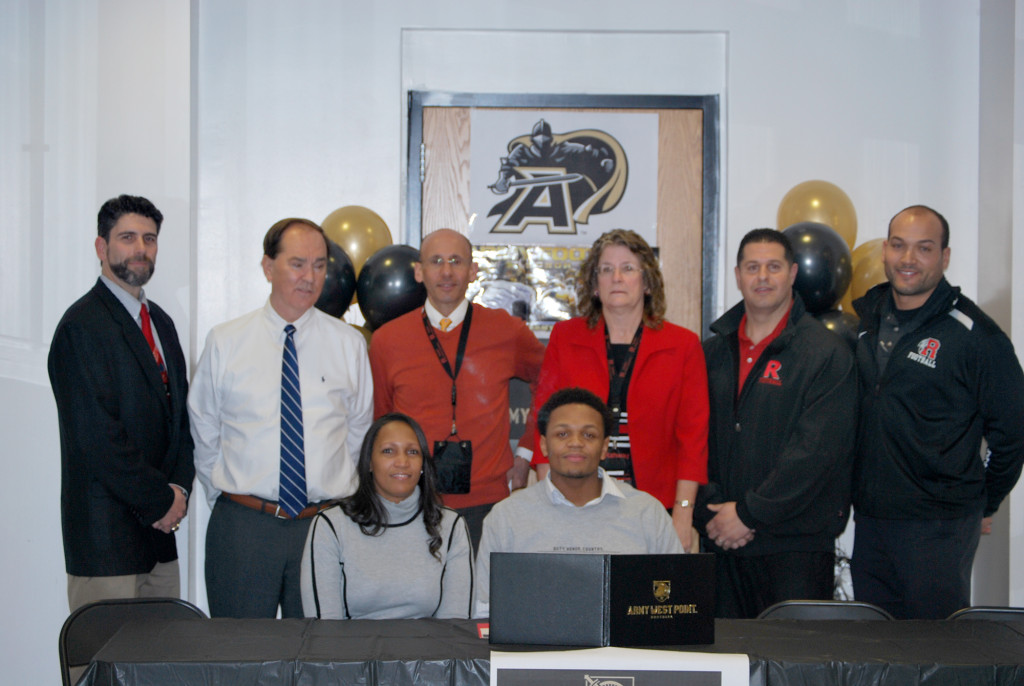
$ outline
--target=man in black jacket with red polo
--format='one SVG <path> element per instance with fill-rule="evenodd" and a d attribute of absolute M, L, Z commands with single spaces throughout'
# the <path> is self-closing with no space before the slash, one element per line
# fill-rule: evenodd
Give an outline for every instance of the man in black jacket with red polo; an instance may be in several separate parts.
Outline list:
<path fill-rule="evenodd" d="M 704 342 L 710 394 L 709 483 L 700 489 L 694 520 L 703 537 L 704 550 L 717 553 L 716 617 L 752 618 L 777 601 L 800 598 L 831 599 L 834 592 L 835 537 L 842 531 L 848 518 L 857 390 L 853 357 L 847 344 L 807 313 L 793 286 L 798 268 L 786 235 L 771 229 L 755 229 L 741 240 L 735 275 L 744 299 L 710 327 L 716 335 Z"/>
<path fill-rule="evenodd" d="M 942 277 L 950 259 L 948 222 L 933 209 L 919 205 L 906 208 L 892 218 L 882 256 L 888 283 L 877 286 L 853 304 L 862 321 L 857 353 L 861 392 L 861 411 L 853 494 L 856 527 L 852 574 L 856 599 L 880 605 L 898 618 L 943 618 L 970 603 L 971 569 L 980 534 L 990 532 L 992 515 L 1017 481 L 1024 458 L 1024 376 L 1009 339 L 990 318 Z M 989 443 L 987 455 L 980 454 L 982 437 Z"/>

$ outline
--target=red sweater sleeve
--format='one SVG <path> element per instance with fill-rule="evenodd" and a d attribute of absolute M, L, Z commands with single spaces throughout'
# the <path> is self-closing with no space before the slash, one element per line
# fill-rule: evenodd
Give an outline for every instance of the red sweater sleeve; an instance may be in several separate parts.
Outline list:
<path fill-rule="evenodd" d="M 538 412 L 550 395 L 560 387 L 559 373 L 562 368 L 560 361 L 561 351 L 560 325 L 556 324 L 552 330 L 544 356 L 536 388 L 533 392 L 533 401 L 530 416 L 530 423 L 527 427 L 529 433 L 524 433 L 524 437 L 528 435 L 532 436 L 533 464 L 546 464 L 549 460 L 540 452 L 540 435 L 536 425 L 536 417 Z"/>
<path fill-rule="evenodd" d="M 393 388 L 386 370 L 385 362 L 388 354 L 385 348 L 385 339 L 372 337 L 369 352 L 369 357 L 373 382 L 374 418 L 376 419 L 394 410 Z"/>
<path fill-rule="evenodd" d="M 689 335 L 687 340 L 680 380 L 684 402 L 680 403 L 675 424 L 677 440 L 683 450 L 679 451 L 676 475 L 677 480 L 689 480 L 703 483 L 707 482 L 709 403 L 707 372 L 702 348 L 695 335 Z"/>
<path fill-rule="evenodd" d="M 542 365 L 546 355 L 545 347 L 524 323 L 516 337 L 516 377 L 529 383 L 531 398 L 537 397 Z M 517 446 L 534 451 L 535 456 L 540 454 L 536 445 L 536 417 L 535 410 L 531 409 Z"/>

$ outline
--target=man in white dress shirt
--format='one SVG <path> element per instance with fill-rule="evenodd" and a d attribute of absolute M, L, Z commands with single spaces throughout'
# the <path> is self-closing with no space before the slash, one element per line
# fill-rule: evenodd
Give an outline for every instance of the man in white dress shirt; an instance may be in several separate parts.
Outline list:
<path fill-rule="evenodd" d="M 276 617 L 302 617 L 299 568 L 310 517 L 354 490 L 353 478 L 361 441 L 372 420 L 372 382 L 364 338 L 353 327 L 314 308 L 327 276 L 327 244 L 322 229 L 310 220 L 290 218 L 277 222 L 265 235 L 262 268 L 272 290 L 267 303 L 260 309 L 212 328 L 197 369 L 188 401 L 194 439 L 196 470 L 213 510 L 206 535 L 206 580 L 211 617 Z"/>

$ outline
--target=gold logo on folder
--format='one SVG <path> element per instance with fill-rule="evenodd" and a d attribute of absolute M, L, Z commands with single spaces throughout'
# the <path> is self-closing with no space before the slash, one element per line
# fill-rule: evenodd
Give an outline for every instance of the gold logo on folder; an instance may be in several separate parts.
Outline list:
<path fill-rule="evenodd" d="M 657 601 L 663 603 L 669 600 L 671 593 L 671 580 L 655 580 L 652 582 L 653 586 L 653 595 Z"/>

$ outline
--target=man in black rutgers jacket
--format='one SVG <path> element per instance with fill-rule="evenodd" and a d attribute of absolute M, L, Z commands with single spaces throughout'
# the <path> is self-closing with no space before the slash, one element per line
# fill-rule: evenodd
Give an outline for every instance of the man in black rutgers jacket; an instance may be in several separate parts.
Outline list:
<path fill-rule="evenodd" d="M 709 484 L 700 490 L 694 520 L 702 534 L 705 550 L 717 553 L 717 616 L 749 618 L 778 601 L 797 598 L 832 599 L 834 590 L 835 538 L 845 526 L 849 512 L 852 454 L 856 420 L 856 375 L 850 346 L 807 313 L 793 285 L 798 270 L 787 236 L 772 229 L 755 229 L 741 240 L 735 275 L 744 299 L 710 327 L 716 335 L 704 343 L 710 393 Z"/>
<path fill-rule="evenodd" d="M 942 277 L 950 257 L 948 222 L 930 207 L 911 206 L 891 219 L 882 258 L 888 283 L 877 286 L 853 304 L 862 321 L 857 354 L 861 391 L 861 413 L 854 481 L 855 539 L 852 574 L 856 598 L 880 605 L 899 618 L 941 618 L 970 603 L 970 574 L 980 535 L 991 530 L 991 517 L 1018 479 L 1024 459 L 1024 376 L 1009 339 L 990 318 Z M 983 436 L 989 444 L 986 457 L 979 453 Z"/>

